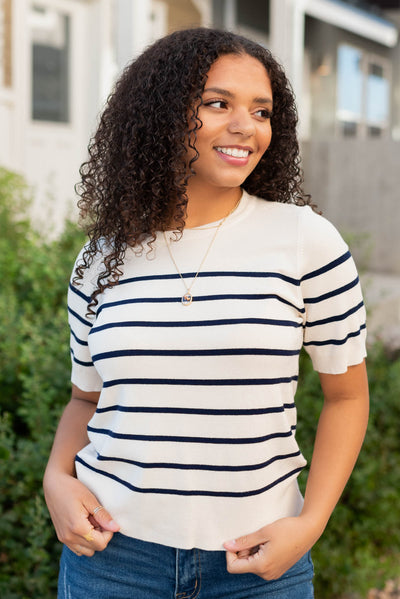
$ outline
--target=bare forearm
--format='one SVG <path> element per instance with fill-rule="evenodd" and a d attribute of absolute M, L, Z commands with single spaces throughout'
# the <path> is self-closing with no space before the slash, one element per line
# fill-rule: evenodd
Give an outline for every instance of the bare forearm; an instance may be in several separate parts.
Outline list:
<path fill-rule="evenodd" d="M 305 499 L 302 515 L 310 517 L 314 526 L 322 532 L 325 527 L 334 508 L 339 499 L 356 462 L 364 437 L 367 425 L 368 413 L 368 398 L 364 395 L 352 399 L 348 398 L 326 402 L 320 416 L 309 475 L 306 488 Z"/>
<path fill-rule="evenodd" d="M 88 443 L 87 425 L 97 407 L 98 393 L 85 393 L 76 388 L 79 395 L 75 396 L 73 387 L 73 396 L 66 408 L 60 421 L 44 478 L 44 489 L 46 501 L 58 538 L 78 555 L 92 556 L 94 552 L 103 550 L 119 527 L 112 519 L 110 515 L 104 507 L 97 514 L 96 509 L 99 505 L 99 500 L 84 484 L 75 477 L 74 461 L 76 453 Z"/>
<path fill-rule="evenodd" d="M 55 471 L 66 474 L 75 475 L 74 461 L 76 453 L 89 442 L 87 435 L 87 425 L 96 409 L 96 404 L 92 402 L 76 398 L 72 398 L 66 407 L 58 426 L 53 446 L 46 471 L 46 475 L 49 471 Z"/>

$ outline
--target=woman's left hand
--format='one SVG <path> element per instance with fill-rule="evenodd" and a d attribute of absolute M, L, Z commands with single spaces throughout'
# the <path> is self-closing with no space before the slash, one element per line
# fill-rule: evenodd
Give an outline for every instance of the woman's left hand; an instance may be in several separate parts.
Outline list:
<path fill-rule="evenodd" d="M 299 516 L 280 519 L 260 529 L 254 533 L 241 537 L 235 540 L 224 543 L 224 547 L 227 551 L 227 568 L 229 572 L 234 574 L 245 573 L 254 573 L 266 580 L 273 580 L 279 578 L 301 558 L 315 543 L 323 531 L 317 531 L 306 516 Z"/>

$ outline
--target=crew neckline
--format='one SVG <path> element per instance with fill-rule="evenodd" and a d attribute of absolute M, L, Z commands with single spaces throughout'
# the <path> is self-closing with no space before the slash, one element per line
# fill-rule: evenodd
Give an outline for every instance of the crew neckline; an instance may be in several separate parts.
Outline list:
<path fill-rule="evenodd" d="M 194 227 L 184 228 L 183 230 L 181 239 L 197 238 L 201 236 L 212 235 L 223 220 L 226 219 L 222 226 L 222 230 L 225 230 L 242 219 L 247 212 L 251 203 L 252 196 L 251 196 L 244 190 L 242 190 L 242 195 L 235 209 L 228 217 L 224 217 L 215 221 Z M 166 235 L 173 237 L 175 230 L 171 230 L 169 231 L 165 231 Z M 158 231 L 157 235 L 158 239 L 163 239 L 163 233 Z"/>

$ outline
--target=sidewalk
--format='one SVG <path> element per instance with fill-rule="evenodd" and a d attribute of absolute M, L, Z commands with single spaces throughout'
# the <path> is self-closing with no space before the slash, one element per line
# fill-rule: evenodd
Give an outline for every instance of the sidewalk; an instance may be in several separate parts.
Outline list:
<path fill-rule="evenodd" d="M 395 352 L 400 350 L 400 276 L 367 272 L 360 276 L 368 315 L 368 340 L 369 344 L 377 340 L 382 340 L 386 347 L 391 351 Z"/>

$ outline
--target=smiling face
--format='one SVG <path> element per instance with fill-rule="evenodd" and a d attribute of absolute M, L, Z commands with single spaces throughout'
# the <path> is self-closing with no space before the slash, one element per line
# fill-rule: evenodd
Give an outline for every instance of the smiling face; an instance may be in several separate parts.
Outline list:
<path fill-rule="evenodd" d="M 225 189 L 238 188 L 254 169 L 270 144 L 272 133 L 270 119 L 272 110 L 273 98 L 270 80 L 263 64 L 256 59 L 246 54 L 239 55 L 229 54 L 217 59 L 210 68 L 198 113 L 202 126 L 197 132 L 195 145 L 200 157 L 192 164 L 197 175 L 189 179 L 188 186 L 189 197 L 191 186 L 202 186 L 210 192 Z M 189 150 L 189 156 L 193 156 L 193 150 Z"/>

